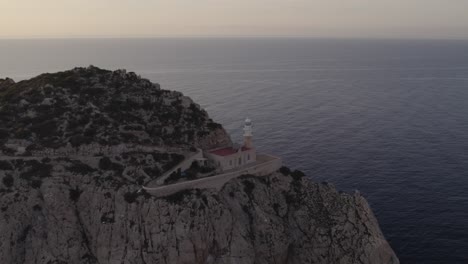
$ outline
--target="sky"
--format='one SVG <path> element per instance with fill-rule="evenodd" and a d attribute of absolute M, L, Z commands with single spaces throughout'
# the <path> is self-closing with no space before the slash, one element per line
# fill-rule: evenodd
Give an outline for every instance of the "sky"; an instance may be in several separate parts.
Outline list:
<path fill-rule="evenodd" d="M 0 0 L 0 38 L 49 38 L 80 37 L 155 37 L 178 36 L 269 36 L 371 38 L 444 38 L 468 39 L 468 0 Z"/>

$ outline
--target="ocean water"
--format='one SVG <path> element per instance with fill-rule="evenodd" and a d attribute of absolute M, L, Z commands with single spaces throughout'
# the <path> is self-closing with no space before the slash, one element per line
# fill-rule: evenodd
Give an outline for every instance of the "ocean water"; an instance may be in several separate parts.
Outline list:
<path fill-rule="evenodd" d="M 350 192 L 357 189 L 367 198 L 377 217 L 385 235 L 403 263 L 468 263 L 468 42 L 459 41 L 411 40 L 343 40 L 251 38 L 233 39 L 148 39 L 0 40 L 0 78 L 8 76 L 18 80 L 28 78 L 43 72 L 52 72 L 90 64 L 109 69 L 125 68 L 161 84 L 163 88 L 181 91 L 202 105 L 215 120 L 223 124 L 236 140 L 240 141 L 243 118 L 248 116 L 255 122 L 254 140 L 260 150 L 281 156 L 289 167 L 303 170 L 314 180 L 332 182 L 338 189 Z"/>

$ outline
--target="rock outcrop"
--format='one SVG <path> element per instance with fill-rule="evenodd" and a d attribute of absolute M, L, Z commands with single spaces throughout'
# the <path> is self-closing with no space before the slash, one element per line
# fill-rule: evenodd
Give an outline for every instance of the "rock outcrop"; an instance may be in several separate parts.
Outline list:
<path fill-rule="evenodd" d="M 338 192 L 331 185 L 314 183 L 296 171 L 292 173 L 287 170 L 263 177 L 243 176 L 229 182 L 220 190 L 187 190 L 162 198 L 153 197 L 141 190 L 141 185 L 156 178 L 193 151 L 193 147 L 209 148 L 230 144 L 230 139 L 222 127 L 212 121 L 202 109 L 180 93 L 161 90 L 159 86 L 130 73 L 122 71 L 111 72 L 92 67 L 55 74 L 46 74 L 27 81 L 0 85 L 0 143 L 3 151 L 0 155 L 0 256 L 2 263 L 181 263 L 295 263 L 398 263 L 398 259 L 386 241 L 370 208 L 364 198 L 357 193 L 350 195 Z M 108 108 L 113 100 L 119 101 L 119 107 Z M 85 137 L 80 140 L 74 138 L 80 134 Z"/>

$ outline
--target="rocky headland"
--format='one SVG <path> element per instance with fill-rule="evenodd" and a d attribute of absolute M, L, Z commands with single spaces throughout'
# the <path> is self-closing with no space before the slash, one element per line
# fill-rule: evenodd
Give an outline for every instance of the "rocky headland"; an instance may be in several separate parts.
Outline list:
<path fill-rule="evenodd" d="M 231 140 L 221 125 L 214 122 L 201 107 L 179 92 L 163 90 L 156 84 L 126 71 L 108 71 L 93 67 L 89 67 L 40 76 L 16 83 L 10 79 L 0 79 L 0 259 L 5 263 L 216 263 L 400 263 L 381 232 L 378 223 L 365 199 L 359 193 L 349 194 L 339 192 L 329 183 L 315 183 L 300 172 L 283 168 L 272 175 L 257 177 L 246 175 L 230 181 L 220 190 L 185 190 L 166 197 L 154 197 L 142 191 L 141 186 L 157 178 L 199 148 L 208 149 L 231 144 Z"/>

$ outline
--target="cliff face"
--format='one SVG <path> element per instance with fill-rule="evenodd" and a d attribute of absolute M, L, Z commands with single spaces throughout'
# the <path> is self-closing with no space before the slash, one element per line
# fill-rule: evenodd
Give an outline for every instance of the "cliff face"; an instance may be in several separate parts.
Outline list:
<path fill-rule="evenodd" d="M 161 90 L 158 86 L 136 76 L 121 71 L 111 72 L 94 68 L 79 69 L 62 73 L 43 75 L 24 82 L 0 82 L 0 190 L 0 259 L 5 263 L 399 263 L 383 236 L 365 199 L 358 194 L 351 195 L 339 193 L 330 185 L 314 183 L 297 173 L 289 175 L 288 171 L 264 177 L 245 176 L 228 182 L 221 191 L 207 190 L 188 190 L 163 198 L 155 198 L 140 191 L 141 185 L 155 179 L 193 151 L 193 146 L 207 148 L 230 144 L 230 139 L 222 127 L 214 122 L 188 98 L 179 93 Z M 42 134 L 40 127 L 50 119 L 54 124 Z M 96 95 L 90 95 L 82 89 L 105 89 Z M 115 98 L 123 108 L 107 108 Z M 85 137 L 80 140 L 74 138 L 81 134 Z M 151 98 L 151 104 L 145 103 L 146 98 Z M 94 132 L 85 133 L 92 128 Z"/>
<path fill-rule="evenodd" d="M 126 198 L 125 188 L 113 189 L 103 189 L 84 178 L 67 182 L 63 179 L 47 178 L 39 189 L 23 189 L 2 195 L 2 213 L 0 221 L 0 256 L 5 263 L 344 263 L 399 263 L 396 257 L 380 231 L 377 222 L 364 198 L 357 194 L 352 195 L 340 194 L 330 185 L 316 184 L 306 179 L 295 180 L 280 173 L 266 177 L 244 177 L 231 181 L 219 192 L 194 190 L 173 195 L 164 199 L 159 199 L 142 195 L 130 200 Z"/>

